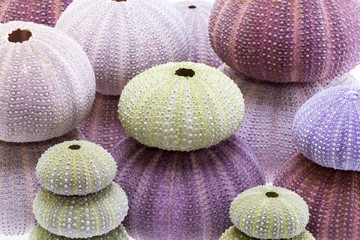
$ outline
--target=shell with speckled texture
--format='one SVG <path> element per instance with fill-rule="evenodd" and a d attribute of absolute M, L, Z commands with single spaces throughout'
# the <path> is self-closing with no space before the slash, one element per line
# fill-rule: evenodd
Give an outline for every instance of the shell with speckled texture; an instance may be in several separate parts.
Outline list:
<path fill-rule="evenodd" d="M 266 183 L 265 182 L 263 173 L 255 156 L 239 137 L 234 136 L 210 148 L 188 152 L 166 151 L 155 148 L 146 147 L 130 137 L 123 139 L 111 152 L 118 166 L 118 172 L 115 180 L 127 193 L 129 201 L 129 212 L 123 223 L 130 235 L 136 239 L 149 240 L 180 240 L 187 239 L 198 240 L 202 239 L 217 240 L 226 229 L 232 225 L 229 216 L 229 210 L 231 202 L 236 195 L 249 188 Z"/>
<path fill-rule="evenodd" d="M 240 72 L 255 79 L 276 82 L 311 82 L 329 79 L 342 75 L 357 65 L 360 61 L 360 4 L 358 0 L 302 0 L 298 1 L 288 0 L 216 0 L 210 17 L 209 30 L 210 41 L 215 51 L 225 63 Z"/>
<path fill-rule="evenodd" d="M 341 239 L 352 240 L 356 240 L 360 239 L 360 230 L 359 226 L 360 220 L 360 172 L 352 171 L 337 170 L 320 166 L 298 153 L 288 162 L 277 176 L 274 182 L 274 185 L 290 189 L 300 195 L 307 203 L 309 207 L 310 219 L 307 228 L 317 240 Z"/>
<path fill-rule="evenodd" d="M 59 19 L 56 25 L 57 28 L 67 33 L 80 43 L 88 55 L 94 69 L 96 77 L 97 91 L 106 95 L 119 95 L 127 82 L 132 78 L 143 71 L 153 66 L 164 63 L 174 61 L 185 61 L 188 55 L 188 41 L 186 28 L 182 18 L 173 6 L 168 1 L 150 0 L 135 0 L 127 1 L 99 0 L 77 0 L 70 5 L 64 12 Z"/>
<path fill-rule="evenodd" d="M 45 140 L 60 136 L 69 132 L 86 117 L 91 108 L 95 95 L 95 77 L 89 60 L 79 44 L 65 34 L 58 30 L 44 25 L 27 22 L 14 21 L 0 25 L 0 59 L 4 59 L 0 63 L 0 139 L 9 142 L 32 142 Z"/>

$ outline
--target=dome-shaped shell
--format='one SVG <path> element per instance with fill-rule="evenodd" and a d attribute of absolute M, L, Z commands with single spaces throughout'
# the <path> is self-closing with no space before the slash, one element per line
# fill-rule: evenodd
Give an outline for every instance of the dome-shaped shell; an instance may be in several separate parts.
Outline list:
<path fill-rule="evenodd" d="M 38 24 L 27 22 L 14 21 L 0 25 L 0 59 L 4 59 L 0 63 L 0 139 L 9 142 L 30 142 L 46 140 L 63 135 L 70 131 L 85 118 L 91 108 L 95 95 L 95 81 L 94 74 L 87 56 L 78 44 L 68 36 L 56 29 Z"/>
<path fill-rule="evenodd" d="M 13 0 L 3 0 L 0 4 L 0 22 L 2 23 L 19 20 L 20 21 L 29 21 L 50 26 L 55 26 L 55 24 L 60 15 L 65 9 L 73 0 L 67 0 L 35 1 Z"/>
<path fill-rule="evenodd" d="M 96 77 L 97 91 L 106 95 L 119 95 L 126 83 L 136 75 L 153 66 L 164 63 L 174 61 L 183 61 L 187 59 L 188 53 L 188 41 L 186 28 L 183 20 L 175 8 L 168 1 L 150 0 L 130 0 L 126 1 L 106 0 L 77 0 L 66 9 L 57 22 L 56 27 L 72 36 L 82 46 L 89 57 L 95 72 Z"/>
<path fill-rule="evenodd" d="M 300 234 L 304 230 L 309 218 L 309 211 L 306 202 L 297 194 L 287 189 L 268 185 L 251 188 L 241 193 L 232 202 L 230 210 L 230 216 L 233 223 L 237 228 L 249 236 L 262 239 L 272 239 L 291 238 Z"/>
<path fill-rule="evenodd" d="M 274 185 L 284 187 L 296 192 L 306 201 L 309 207 L 310 219 L 307 228 L 317 240 L 343 239 L 350 240 L 356 240 L 360 239 L 359 217 L 360 215 L 360 172 L 352 171 L 337 170 L 330 168 L 323 167 L 306 158 L 300 153 L 292 158 L 283 168 L 274 181 Z"/>
<path fill-rule="evenodd" d="M 34 201 L 33 208 L 34 214 L 37 221 L 42 227 L 54 234 L 64 236 L 70 238 L 86 238 L 95 236 L 105 234 L 119 226 L 126 216 L 128 209 L 128 202 L 126 193 L 114 182 L 104 189 L 96 193 L 90 194 L 83 196 L 65 196 L 56 194 L 42 188 L 37 194 Z"/>
<path fill-rule="evenodd" d="M 129 135 L 147 146 L 156 147 L 167 150 L 188 151 L 210 147 L 231 136 L 238 128 L 241 123 L 244 113 L 244 101 L 240 90 L 232 80 L 216 69 L 204 64 L 187 62 L 169 63 L 149 69 L 132 79 L 126 86 L 120 97 L 119 106 L 119 117 L 123 127 Z"/>
<path fill-rule="evenodd" d="M 237 136 L 233 136 L 211 148 L 188 152 L 166 151 L 155 148 L 146 147 L 130 137 L 123 140 L 111 151 L 118 165 L 118 171 L 115 181 L 128 193 L 129 203 L 129 212 L 123 223 L 130 235 L 136 239 L 147 240 L 180 240 L 184 239 L 199 240 L 217 240 L 226 229 L 232 225 L 229 216 L 229 210 L 231 202 L 236 195 L 249 188 L 265 183 L 264 176 L 256 158 L 250 149 Z"/>
<path fill-rule="evenodd" d="M 257 238 L 250 237 L 245 234 L 239 230 L 234 226 L 232 226 L 226 230 L 222 235 L 219 240 L 260 240 Z M 292 238 L 287 239 L 289 240 L 315 240 L 315 239 L 309 231 L 305 230 L 302 233 Z"/>
<path fill-rule="evenodd" d="M 203 0 L 184 0 L 179 2 L 175 2 L 174 5 L 177 9 L 183 18 L 188 31 L 189 41 L 189 55 L 187 61 L 195 62 L 199 63 L 203 63 L 213 67 L 218 67 L 222 62 L 220 58 L 216 55 L 212 48 L 209 40 L 208 31 L 208 24 L 211 11 L 212 7 L 212 2 Z"/>
<path fill-rule="evenodd" d="M 360 126 L 360 86 L 340 86 L 331 88 L 318 93 L 311 98 L 300 108 L 296 114 L 293 127 L 293 132 L 295 144 L 304 156 L 322 166 L 336 169 L 360 171 L 360 146 L 359 142 Z"/>
<path fill-rule="evenodd" d="M 124 137 L 128 135 L 126 133 L 121 124 L 119 119 L 118 110 L 119 96 L 103 95 L 99 93 L 96 93 L 95 101 L 91 110 L 87 117 L 77 127 L 86 138 L 87 140 L 95 143 L 101 146 L 105 149 L 110 152 L 113 147 Z"/>
<path fill-rule="evenodd" d="M 225 63 L 240 72 L 255 79 L 277 82 L 311 82 L 329 79 L 344 74 L 360 62 L 360 3 L 356 0 L 323 0 L 299 1 L 279 0 L 275 1 L 253 0 L 216 0 L 210 16 L 209 29 L 210 42 L 215 51 Z"/>
<path fill-rule="evenodd" d="M 360 86 L 360 80 L 356 79 L 350 74 L 346 74 L 341 77 L 320 82 L 308 83 L 295 83 L 279 84 L 253 80 L 239 73 L 224 65 L 218 68 L 232 79 L 240 88 L 244 98 L 245 104 L 245 115 L 242 123 L 236 133 L 249 145 L 256 155 L 260 162 L 264 170 L 268 182 L 272 182 L 275 175 L 297 150 L 293 140 L 292 127 L 296 112 L 305 102 L 308 99 L 321 90 L 338 85 L 343 85 Z"/>
<path fill-rule="evenodd" d="M 22 235 L 30 232 L 36 223 L 32 210 L 32 206 L 35 195 L 40 188 L 40 185 L 36 178 L 35 171 L 36 165 L 42 153 L 55 144 L 65 141 L 83 138 L 78 131 L 74 130 L 66 135 L 56 138 L 41 142 L 21 143 L 13 143 L 0 141 L 0 207 L 1 211 L 0 216 L 0 234 L 9 235 Z"/>
<path fill-rule="evenodd" d="M 112 156 L 103 147 L 87 141 L 69 141 L 57 144 L 48 149 L 41 157 L 38 162 L 36 169 L 36 176 L 42 186 L 46 189 L 55 193 L 63 195 L 84 195 L 100 191 L 109 185 L 116 175 L 116 164 Z"/>
<path fill-rule="evenodd" d="M 77 238 L 77 240 L 133 240 L 127 233 L 125 227 L 121 224 L 116 228 L 115 229 L 110 231 L 110 232 L 103 235 L 91 237 L 92 238 Z M 36 228 L 34 228 L 29 237 L 29 240 L 68 240 L 69 238 L 61 236 L 56 235 L 51 233 L 37 224 Z"/>

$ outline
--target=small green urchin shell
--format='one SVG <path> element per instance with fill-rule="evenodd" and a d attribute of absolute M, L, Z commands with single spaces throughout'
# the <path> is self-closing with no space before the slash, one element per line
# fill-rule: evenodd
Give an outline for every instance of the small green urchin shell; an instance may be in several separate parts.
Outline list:
<path fill-rule="evenodd" d="M 96 192 L 101 190 L 109 185 L 115 177 L 117 169 L 116 164 L 112 156 L 104 149 L 100 146 L 87 141 L 67 141 L 53 146 L 43 153 L 37 164 L 36 171 L 36 175 L 39 182 L 46 189 L 55 193 L 63 195 L 84 195 Z"/>
<path fill-rule="evenodd" d="M 133 240 L 127 233 L 125 228 L 121 223 L 121 225 L 108 233 L 103 235 L 91 237 L 92 238 L 79 238 L 76 240 Z M 29 236 L 29 240 L 68 240 L 68 238 L 61 236 L 56 235 L 51 233 L 39 225 L 37 225 L 33 230 Z"/>
<path fill-rule="evenodd" d="M 244 112 L 244 102 L 241 91 L 233 81 L 215 68 L 200 63 L 184 62 L 173 62 L 151 68 L 133 78 L 125 87 L 120 97 L 119 106 L 119 117 L 123 127 L 129 135 L 147 146 L 160 148 L 166 150 L 189 151 L 212 146 L 229 137 L 237 130 L 243 118 Z"/>
<path fill-rule="evenodd" d="M 268 185 L 251 188 L 238 195 L 233 201 L 230 208 L 230 216 L 233 223 L 236 227 L 247 235 L 255 238 L 266 239 L 272 239 L 291 238 L 299 234 L 304 230 L 309 218 L 309 214 L 308 207 L 304 200 L 296 193 L 286 189 Z"/>
<path fill-rule="evenodd" d="M 54 234 L 72 238 L 86 238 L 104 234 L 119 226 L 127 214 L 128 208 L 128 202 L 126 194 L 114 181 L 110 186 L 98 192 L 84 196 L 68 196 L 58 195 L 42 188 L 37 194 L 34 201 L 33 209 L 36 220 L 42 227 Z"/>
<path fill-rule="evenodd" d="M 250 237 L 245 234 L 239 230 L 234 226 L 232 226 L 226 230 L 222 235 L 219 240 L 260 240 L 257 238 Z M 289 240 L 315 240 L 315 239 L 309 231 L 305 230 L 302 233 L 292 238 L 288 239 Z"/>

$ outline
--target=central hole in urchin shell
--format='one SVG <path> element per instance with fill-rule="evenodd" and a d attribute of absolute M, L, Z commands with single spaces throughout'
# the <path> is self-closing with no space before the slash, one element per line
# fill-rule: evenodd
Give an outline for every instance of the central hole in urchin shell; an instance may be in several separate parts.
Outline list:
<path fill-rule="evenodd" d="M 8 34 L 8 41 L 10 42 L 17 43 L 21 43 L 29 40 L 32 35 L 32 34 L 29 30 L 25 30 L 17 29 L 18 30 L 14 30 L 12 33 Z"/>
<path fill-rule="evenodd" d="M 81 148 L 81 146 L 76 144 L 72 145 L 71 144 L 68 148 L 72 150 L 77 150 Z"/>
<path fill-rule="evenodd" d="M 276 198 L 280 195 L 278 193 L 274 192 L 266 192 L 265 195 L 269 198 Z"/>
<path fill-rule="evenodd" d="M 175 71 L 175 75 L 185 77 L 193 77 L 195 75 L 195 71 L 191 69 L 183 68 L 179 68 L 179 69 Z"/>
<path fill-rule="evenodd" d="M 195 9 L 197 7 L 195 5 L 191 5 L 187 7 L 190 9 Z"/>
<path fill-rule="evenodd" d="M 114 0 L 112 1 L 121 2 L 126 2 L 128 0 Z"/>

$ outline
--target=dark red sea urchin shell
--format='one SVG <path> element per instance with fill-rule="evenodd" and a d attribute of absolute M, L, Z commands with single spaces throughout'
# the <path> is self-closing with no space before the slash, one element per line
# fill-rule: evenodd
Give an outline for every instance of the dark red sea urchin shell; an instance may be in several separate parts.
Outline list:
<path fill-rule="evenodd" d="M 226 229 L 232 225 L 229 215 L 229 209 L 232 201 L 237 194 L 249 188 L 266 183 L 263 172 L 255 156 L 239 137 L 234 136 L 210 148 L 188 152 L 168 151 L 147 147 L 130 138 L 124 138 L 111 152 L 118 165 L 118 171 L 115 181 L 126 191 L 129 201 L 129 212 L 123 223 L 131 237 L 137 239 L 178 240 L 189 239 L 194 240 L 198 239 L 217 240 Z"/>
<path fill-rule="evenodd" d="M 209 30 L 210 41 L 215 51 L 226 64 L 240 72 L 255 79 L 276 82 L 311 82 L 329 79 L 343 74 L 360 62 L 360 2 L 356 0 L 230 0 L 216 0 L 210 17 Z"/>

